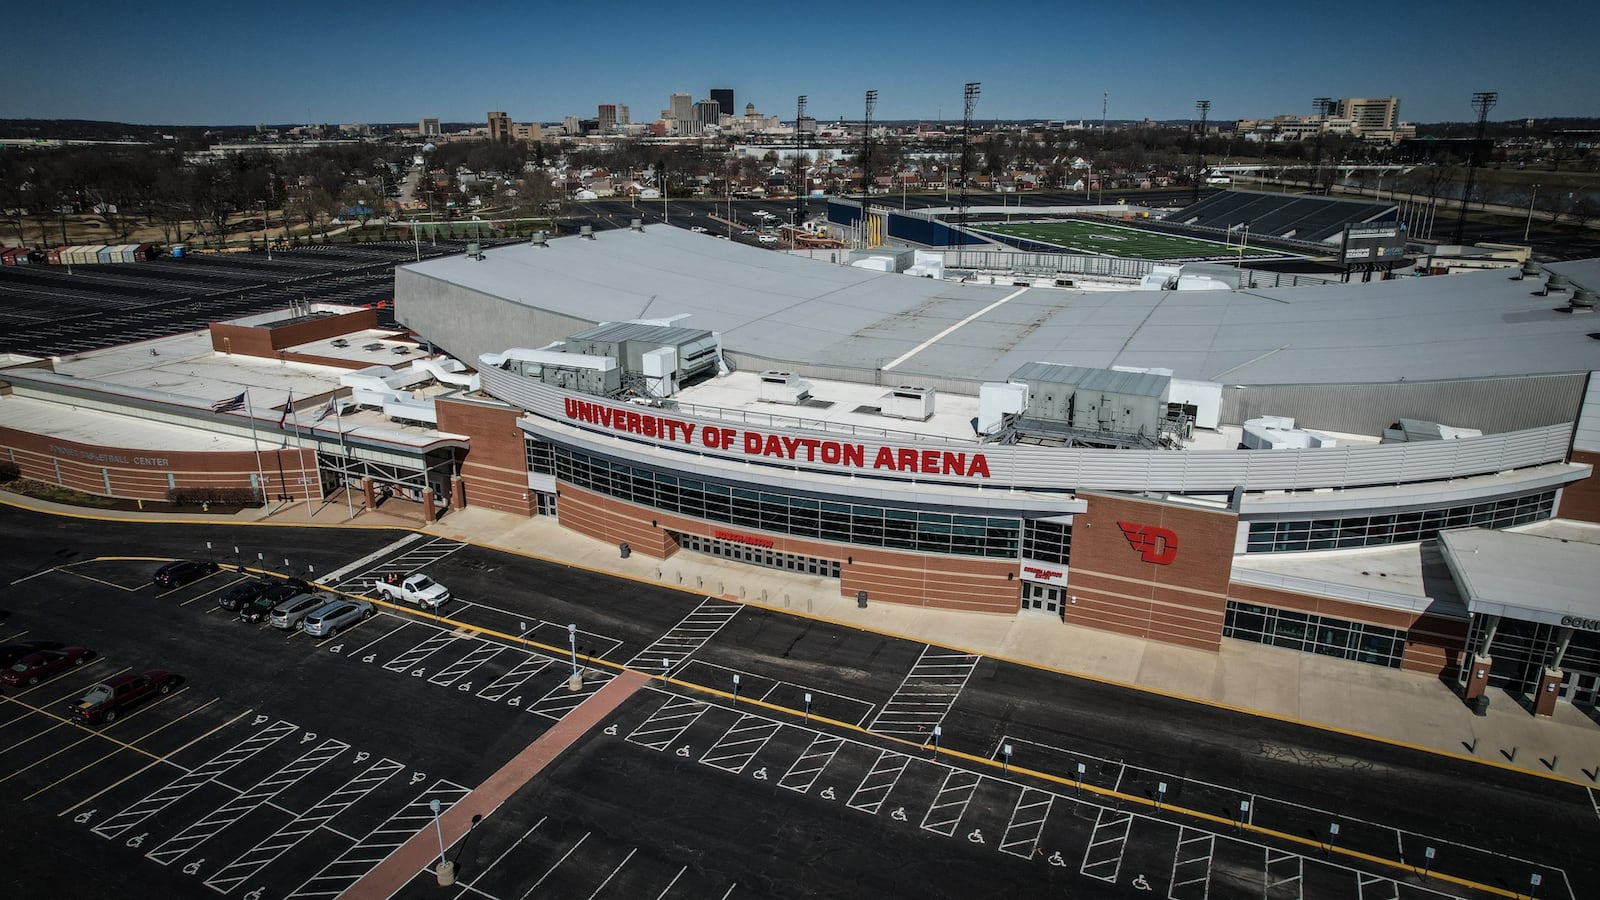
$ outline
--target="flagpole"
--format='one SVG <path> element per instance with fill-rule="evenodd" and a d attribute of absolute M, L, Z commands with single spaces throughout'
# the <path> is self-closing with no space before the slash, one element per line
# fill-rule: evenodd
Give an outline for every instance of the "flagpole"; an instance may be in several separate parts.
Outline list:
<path fill-rule="evenodd" d="M 264 509 L 267 505 L 267 491 L 265 485 L 265 478 L 253 410 L 248 393 L 248 388 L 244 392 L 247 415 L 249 419 L 256 463 L 256 473 L 258 477 L 257 487 L 261 492 Z"/>
<path fill-rule="evenodd" d="M 299 429 L 297 411 L 292 404 L 292 392 L 289 401 L 289 409 L 295 434 L 300 465 L 301 475 L 301 484 L 306 493 L 306 502 L 308 514 L 308 522 L 314 515 L 310 494 L 308 478 L 305 474 L 303 454 L 304 450 L 301 433 Z M 316 458 L 315 447 L 315 442 L 313 437 L 314 463 Z"/>
<path fill-rule="evenodd" d="M 350 460 L 349 452 L 342 426 L 342 405 L 338 403 L 338 399 L 336 395 L 332 400 L 336 417 L 336 426 L 339 432 L 341 450 L 344 461 L 341 468 L 347 502 L 348 516 L 350 520 L 354 520 L 353 500 L 351 493 L 350 480 L 348 468 Z"/>

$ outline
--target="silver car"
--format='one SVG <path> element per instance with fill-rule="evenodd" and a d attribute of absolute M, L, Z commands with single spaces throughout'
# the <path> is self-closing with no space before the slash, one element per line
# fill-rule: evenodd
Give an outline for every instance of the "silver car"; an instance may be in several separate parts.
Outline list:
<path fill-rule="evenodd" d="M 313 612 L 338 600 L 336 596 L 323 592 L 308 592 L 297 595 L 272 610 L 268 622 L 275 628 L 286 630 L 298 628 L 302 620 Z"/>
<path fill-rule="evenodd" d="M 301 630 L 309 636 L 318 637 L 333 636 L 347 626 L 357 623 L 373 614 L 373 606 L 365 601 L 340 599 L 326 604 L 307 615 L 301 623 Z"/>

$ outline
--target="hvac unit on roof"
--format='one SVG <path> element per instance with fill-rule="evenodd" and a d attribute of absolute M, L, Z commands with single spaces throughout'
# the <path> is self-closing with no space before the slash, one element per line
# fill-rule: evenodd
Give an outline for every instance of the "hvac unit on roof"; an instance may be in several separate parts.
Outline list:
<path fill-rule="evenodd" d="M 908 420 L 925 421 L 933 416 L 935 409 L 936 391 L 932 388 L 913 386 L 899 386 L 883 396 L 880 400 L 880 411 L 883 416 Z"/>
<path fill-rule="evenodd" d="M 795 373 L 772 370 L 761 372 L 760 378 L 759 401 L 764 402 L 798 405 L 810 397 L 811 384 L 800 379 Z"/>
<path fill-rule="evenodd" d="M 542 231 L 534 231 L 529 241 L 532 245 L 546 247 L 548 246 L 548 237 L 546 232 Z"/>
<path fill-rule="evenodd" d="M 592 225 L 581 225 L 579 233 L 581 237 L 591 240 L 595 239 Z"/>

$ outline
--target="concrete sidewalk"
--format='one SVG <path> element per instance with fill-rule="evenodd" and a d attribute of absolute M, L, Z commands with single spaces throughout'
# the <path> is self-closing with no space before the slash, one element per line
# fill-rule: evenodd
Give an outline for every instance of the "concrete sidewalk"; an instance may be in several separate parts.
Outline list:
<path fill-rule="evenodd" d="M 1494 689 L 1487 717 L 1475 717 L 1448 685 L 1434 677 L 1231 640 L 1212 653 L 1075 626 L 1047 614 L 994 615 L 869 602 L 866 609 L 839 595 L 838 581 L 743 564 L 685 551 L 663 562 L 636 555 L 622 560 L 617 546 L 580 536 L 547 517 L 526 518 L 477 508 L 457 509 L 424 530 L 419 507 L 395 500 L 351 518 L 344 502 L 280 504 L 227 516 L 86 510 L 0 493 L 3 502 L 44 512 L 125 521 L 197 522 L 205 524 L 364 527 L 410 529 L 644 582 L 766 607 L 1186 699 L 1375 738 L 1592 785 L 1600 774 L 1600 725 L 1580 708 L 1558 702 L 1554 718 L 1534 718 L 1515 697 Z"/>

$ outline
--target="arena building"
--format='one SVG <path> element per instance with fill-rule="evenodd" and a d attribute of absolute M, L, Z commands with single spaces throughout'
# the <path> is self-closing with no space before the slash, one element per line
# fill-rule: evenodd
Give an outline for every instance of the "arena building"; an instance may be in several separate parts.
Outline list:
<path fill-rule="evenodd" d="M 562 526 L 656 559 L 692 552 L 835 579 L 843 597 L 1035 617 L 1042 629 L 1065 622 L 1211 650 L 1231 638 L 1458 678 L 1470 698 L 1492 682 L 1533 692 L 1554 673 L 1565 696 L 1592 704 L 1600 668 L 1600 600 L 1553 588 L 1542 613 L 1467 591 L 1440 535 L 1502 529 L 1553 546 L 1548 578 L 1587 578 L 1585 547 L 1600 512 L 1592 465 L 1600 449 L 1600 389 L 1590 386 L 1600 355 L 1582 299 L 1496 273 L 1301 288 L 1095 293 L 914 278 L 757 249 L 676 229 L 654 227 L 521 245 L 402 266 L 396 272 L 396 316 L 412 330 L 479 369 L 482 391 L 439 398 L 438 427 L 472 438 L 460 465 L 466 503 L 558 518 Z M 1550 266 L 1576 286 L 1600 284 L 1600 262 Z"/>

